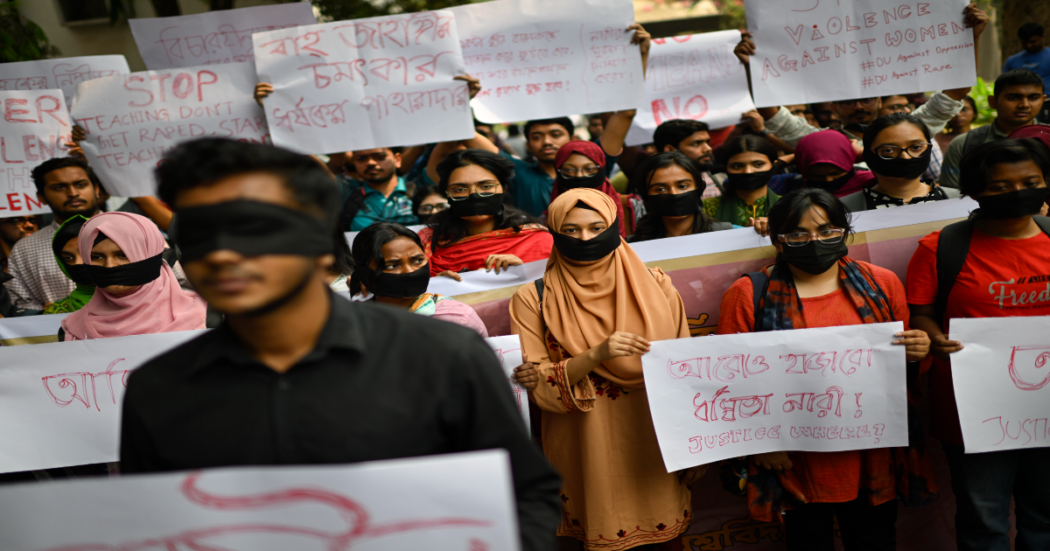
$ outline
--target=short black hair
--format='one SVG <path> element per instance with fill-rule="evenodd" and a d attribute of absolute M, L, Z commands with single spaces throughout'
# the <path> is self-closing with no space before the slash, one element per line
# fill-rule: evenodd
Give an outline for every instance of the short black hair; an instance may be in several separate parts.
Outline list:
<path fill-rule="evenodd" d="M 810 208 L 816 206 L 821 208 L 828 214 L 828 222 L 839 228 L 846 230 L 846 237 L 852 236 L 853 231 L 851 214 L 842 202 L 832 194 L 822 189 L 816 188 L 802 188 L 788 193 L 775 202 L 768 212 L 768 222 L 771 239 L 773 243 L 779 243 L 778 236 L 790 233 L 797 229 L 801 219 Z"/>
<path fill-rule="evenodd" d="M 43 162 L 31 170 L 31 177 L 38 193 L 43 196 L 46 185 L 45 176 L 53 171 L 65 168 L 76 167 L 83 169 L 86 173 L 93 186 L 97 189 L 101 189 L 101 182 L 97 176 L 85 160 L 79 157 L 73 157 L 56 157 Z"/>
<path fill-rule="evenodd" d="M 544 125 L 557 124 L 563 126 L 568 134 L 571 136 L 574 132 L 575 126 L 571 119 L 567 117 L 531 120 L 525 123 L 524 128 L 524 134 L 527 139 L 532 127 L 538 125 Z"/>
<path fill-rule="evenodd" d="M 865 128 L 863 136 L 863 147 L 865 151 L 869 151 L 873 146 L 877 135 L 884 130 L 893 126 L 907 123 L 919 128 L 928 143 L 932 139 L 930 131 L 927 125 L 913 115 L 908 113 L 894 113 L 889 115 L 878 117 L 872 121 L 872 123 Z"/>
<path fill-rule="evenodd" d="M 670 146 L 675 149 L 678 149 L 681 142 L 698 132 L 710 132 L 709 126 L 705 122 L 688 119 L 674 119 L 664 122 L 659 125 L 654 132 L 653 137 L 653 142 L 656 147 L 658 152 L 663 152 L 666 146 Z"/>
<path fill-rule="evenodd" d="M 339 210 L 339 189 L 335 180 L 315 158 L 273 146 L 241 142 L 223 138 L 204 138 L 181 144 L 169 151 L 155 170 L 159 198 L 177 211 L 176 200 L 179 193 L 189 189 L 210 184 L 231 176 L 254 172 L 267 172 L 280 177 L 293 195 L 294 199 L 302 208 L 329 224 L 334 224 Z"/>
<path fill-rule="evenodd" d="M 1038 165 L 1044 176 L 1044 180 L 1050 184 L 1050 151 L 1041 141 L 1033 139 L 1009 139 L 991 142 L 978 146 L 964 155 L 960 162 L 959 190 L 966 196 L 976 196 L 983 192 L 987 186 L 987 178 L 990 170 L 994 165 L 1033 161 Z"/>
<path fill-rule="evenodd" d="M 1025 41 L 1035 36 L 1044 36 L 1044 29 L 1040 24 L 1033 22 L 1027 22 L 1019 27 L 1018 32 L 1018 36 L 1021 41 Z"/>
<path fill-rule="evenodd" d="M 397 146 L 393 147 L 389 147 L 367 148 L 356 151 L 361 151 L 369 149 L 385 149 L 389 151 L 393 154 L 402 154 L 405 148 L 402 146 Z M 353 154 L 353 151 L 349 152 Z"/>
<path fill-rule="evenodd" d="M 1004 92 L 1007 87 L 1022 85 L 1038 85 L 1041 90 L 1044 90 L 1044 81 L 1038 74 L 1030 70 L 1024 69 L 1016 69 L 1000 74 L 995 80 L 994 85 L 993 96 L 998 97 Z"/>
<path fill-rule="evenodd" d="M 400 224 L 383 222 L 370 225 L 355 236 L 352 248 L 352 260 L 355 268 L 348 285 L 351 296 L 361 293 L 362 283 L 366 288 L 372 286 L 375 278 L 382 273 L 385 260 L 382 254 L 382 246 L 398 238 L 409 238 L 423 250 L 423 246 L 420 237 L 413 231 Z M 369 267 L 374 261 L 376 268 Z"/>
<path fill-rule="evenodd" d="M 435 186 L 428 186 L 420 185 L 412 195 L 413 213 L 417 214 L 424 200 L 433 195 L 437 195 L 442 197 L 446 196 Z"/>

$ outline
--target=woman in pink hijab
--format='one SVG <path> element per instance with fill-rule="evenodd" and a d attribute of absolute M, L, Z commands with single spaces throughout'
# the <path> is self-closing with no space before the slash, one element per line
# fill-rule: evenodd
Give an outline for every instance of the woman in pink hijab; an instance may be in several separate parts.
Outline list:
<path fill-rule="evenodd" d="M 78 246 L 82 257 L 88 265 L 88 274 L 97 286 L 95 294 L 85 307 L 63 319 L 61 340 L 82 340 L 200 329 L 205 328 L 206 304 L 199 296 L 180 287 L 174 273 L 161 256 L 165 248 L 163 236 L 153 222 L 143 216 L 120 212 L 99 214 L 85 223 L 79 235 Z"/>
<path fill-rule="evenodd" d="M 787 189 L 773 190 L 782 195 L 802 187 L 819 188 L 830 192 L 840 198 L 859 191 L 867 185 L 874 184 L 874 175 L 869 171 L 858 171 L 853 168 L 858 155 L 849 139 L 839 131 L 830 129 L 807 135 L 796 144 L 794 161 L 801 178 L 787 179 Z"/>

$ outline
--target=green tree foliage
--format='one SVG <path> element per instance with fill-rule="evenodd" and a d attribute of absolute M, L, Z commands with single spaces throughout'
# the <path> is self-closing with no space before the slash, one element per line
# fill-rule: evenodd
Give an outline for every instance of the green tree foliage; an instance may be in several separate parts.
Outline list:
<path fill-rule="evenodd" d="M 325 19 L 334 21 L 355 19 L 395 14 L 434 10 L 472 3 L 472 0 L 312 0 L 313 5 L 317 7 Z"/>
<path fill-rule="evenodd" d="M 20 14 L 17 9 L 18 3 L 0 0 L 0 63 L 5 62 L 30 61 L 59 56 L 59 52 L 57 48 L 51 45 L 43 30 L 37 25 Z"/>

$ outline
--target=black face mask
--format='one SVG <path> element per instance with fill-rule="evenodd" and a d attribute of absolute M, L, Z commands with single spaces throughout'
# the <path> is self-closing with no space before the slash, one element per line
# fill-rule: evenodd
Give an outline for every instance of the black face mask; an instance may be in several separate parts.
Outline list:
<path fill-rule="evenodd" d="M 773 174 L 771 170 L 761 172 L 728 174 L 725 185 L 734 190 L 747 191 L 753 191 L 767 185 L 771 181 Z"/>
<path fill-rule="evenodd" d="M 591 239 L 586 241 L 551 231 L 554 245 L 560 254 L 571 260 L 581 262 L 588 262 L 601 259 L 612 253 L 622 242 L 619 232 L 619 221 L 615 220 L 605 231 Z"/>
<path fill-rule="evenodd" d="M 429 263 L 412 272 L 406 273 L 392 273 L 382 272 L 373 278 L 371 282 L 365 282 L 365 286 L 376 296 L 396 298 L 405 298 L 418 297 L 426 292 L 430 279 Z"/>
<path fill-rule="evenodd" d="M 874 152 L 869 150 L 863 151 L 863 157 L 869 168 L 876 174 L 888 177 L 906 179 L 914 179 L 920 177 L 928 169 L 932 154 L 932 145 L 923 154 L 916 158 L 906 158 L 902 155 L 895 159 L 884 159 Z"/>
<path fill-rule="evenodd" d="M 976 214 L 979 219 L 990 219 L 997 220 L 1017 218 L 1038 214 L 1047 198 L 1050 188 L 1028 188 L 1016 191 L 986 196 L 978 196 L 976 199 L 980 207 Z"/>
<path fill-rule="evenodd" d="M 88 270 L 88 265 L 83 264 L 71 265 L 63 261 L 67 274 L 72 281 L 78 285 L 95 285 Z"/>
<path fill-rule="evenodd" d="M 453 216 L 459 218 L 471 216 L 483 216 L 488 215 L 497 216 L 503 213 L 503 194 L 499 193 L 487 197 L 483 197 L 475 193 L 471 193 L 467 198 L 459 200 L 450 200 L 449 204 L 449 208 Z"/>
<path fill-rule="evenodd" d="M 129 286 L 137 286 L 146 284 L 155 280 L 160 276 L 161 268 L 163 262 L 162 253 L 158 255 L 139 261 L 115 267 L 106 267 L 90 265 L 83 265 L 87 270 L 87 274 L 97 287 L 106 287 L 114 285 Z"/>
<path fill-rule="evenodd" d="M 839 177 L 829 181 L 815 180 L 806 180 L 806 186 L 810 188 L 819 189 L 834 193 L 840 189 L 855 176 L 856 172 L 855 169 L 851 169 L 849 172 Z"/>
<path fill-rule="evenodd" d="M 556 180 L 559 187 L 563 191 L 571 189 L 584 188 L 597 189 L 604 183 L 606 176 L 604 169 L 600 169 L 597 173 L 591 176 L 581 177 L 576 177 L 568 178 L 558 173 Z"/>
<path fill-rule="evenodd" d="M 308 214 L 273 204 L 246 200 L 236 200 L 217 204 L 178 210 L 174 220 L 176 227 L 174 239 L 181 250 L 183 260 L 187 262 L 202 258 L 211 252 L 221 250 L 230 250 L 248 257 L 272 254 L 314 257 L 333 253 L 332 230 L 322 221 Z"/>
<path fill-rule="evenodd" d="M 670 217 L 685 216 L 699 212 L 700 206 L 700 194 L 698 190 L 692 190 L 687 192 L 676 194 L 669 194 L 647 195 L 644 200 L 646 211 L 661 217 Z"/>
<path fill-rule="evenodd" d="M 790 265 L 812 275 L 823 274 L 842 258 L 848 254 L 848 248 L 844 239 L 838 243 L 828 244 L 815 240 L 801 247 L 789 247 L 784 245 L 780 254 Z"/>

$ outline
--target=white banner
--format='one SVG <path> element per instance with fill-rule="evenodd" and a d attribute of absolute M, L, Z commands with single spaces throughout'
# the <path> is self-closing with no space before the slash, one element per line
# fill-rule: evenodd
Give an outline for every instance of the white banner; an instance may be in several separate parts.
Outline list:
<path fill-rule="evenodd" d="M 61 325 L 61 321 L 69 314 L 52 314 L 46 315 L 26 316 L 0 319 L 0 346 L 9 346 L 36 342 L 45 337 L 54 337 L 57 341 L 57 335 Z"/>
<path fill-rule="evenodd" d="M 964 349 L 951 355 L 951 369 L 966 453 L 975 453 L 1050 446 L 1050 341 L 1046 335 L 1050 325 L 1050 317 L 994 317 L 996 318 L 950 319 L 950 338 L 963 343 Z M 1046 302 L 1045 295 L 1050 295 L 1050 283 L 1039 299 Z M 1028 301 L 1036 299 L 1034 291 Z"/>
<path fill-rule="evenodd" d="M 63 145 L 71 140 L 71 125 L 62 90 L 0 91 L 0 105 L 3 110 L 4 123 L 0 127 L 0 218 L 50 213 L 50 208 L 38 198 L 37 189 L 31 177 L 31 169 L 52 158 L 66 156 L 67 151 Z"/>
<path fill-rule="evenodd" d="M 529 401 L 527 391 L 512 380 L 513 370 L 524 362 L 519 335 L 507 335 L 496 337 L 487 338 L 486 341 L 496 354 L 510 383 L 516 404 L 523 418 L 526 428 L 530 429 Z"/>
<path fill-rule="evenodd" d="M 642 357 L 646 387 L 656 433 L 668 473 L 739 456 L 776 451 L 833 451 L 908 446 L 905 347 L 891 344 L 895 333 L 903 330 L 903 322 L 725 335 L 654 342 L 651 351 Z"/>
<path fill-rule="evenodd" d="M 645 100 L 641 103 L 627 137 L 626 145 L 633 146 L 651 143 L 654 130 L 663 122 L 674 119 L 690 119 L 703 121 L 713 129 L 734 125 L 741 120 L 741 114 L 754 109 L 749 90 L 745 68 L 732 52 L 740 38 L 740 32 L 735 30 L 724 31 L 658 39 L 653 41 L 645 83 Z"/>
<path fill-rule="evenodd" d="M 627 0 L 497 0 L 450 8 L 456 15 L 467 72 L 481 81 L 483 89 L 473 102 L 476 118 L 486 122 L 508 122 L 637 108 L 644 100 L 644 80 L 639 49 L 630 43 L 634 33 L 625 29 L 635 21 L 633 3 Z"/>
<path fill-rule="evenodd" d="M 32 90 L 61 89 L 64 94 L 67 108 L 71 107 L 78 83 L 88 80 L 121 74 L 129 74 L 130 70 L 123 55 L 106 55 L 63 58 L 0 64 L 0 90 Z"/>
<path fill-rule="evenodd" d="M 254 60 L 251 36 L 255 33 L 316 24 L 311 2 L 299 2 L 208 12 L 199 14 L 160 18 L 129 19 L 129 23 L 140 54 L 149 70 L 159 70 L 215 64 L 250 62 Z"/>
<path fill-rule="evenodd" d="M 347 465 L 229 468 L 202 471 L 8 486 L 0 490 L 0 548 L 9 551 L 136 550 L 185 549 L 239 551 L 425 549 L 439 551 L 520 550 L 508 454 L 503 449 Z"/>
<path fill-rule="evenodd" d="M 81 143 L 83 151 L 111 195 L 126 197 L 152 196 L 156 193 L 153 171 L 165 153 L 179 143 L 201 137 L 222 137 L 257 143 L 270 143 L 269 131 L 262 110 L 253 98 L 256 76 L 252 64 L 229 64 L 227 65 L 143 72 L 85 82 L 78 86 L 72 116 L 85 131 L 87 139 Z"/>
<path fill-rule="evenodd" d="M 969 0 L 932 0 L 915 3 L 888 3 L 882 0 L 858 0 L 846 3 L 815 0 L 747 0 L 747 19 L 757 50 L 750 63 L 755 104 L 762 107 L 871 97 L 974 86 L 976 79 L 973 31 L 965 28 L 963 12 Z"/>
<path fill-rule="evenodd" d="M 252 35 L 260 81 L 272 84 L 275 92 L 265 100 L 266 115 L 272 129 L 275 144 L 306 153 L 321 153 L 467 139 L 474 135 L 467 84 L 452 78 L 465 73 L 455 19 L 448 10 L 329 23 Z"/>
<path fill-rule="evenodd" d="M 0 443 L 0 472 L 13 472 L 118 461 L 120 416 L 127 374 L 150 359 L 203 333 L 199 330 L 92 340 L 22 346 L 0 347 Z M 0 549 L 10 549 L 0 544 Z"/>

